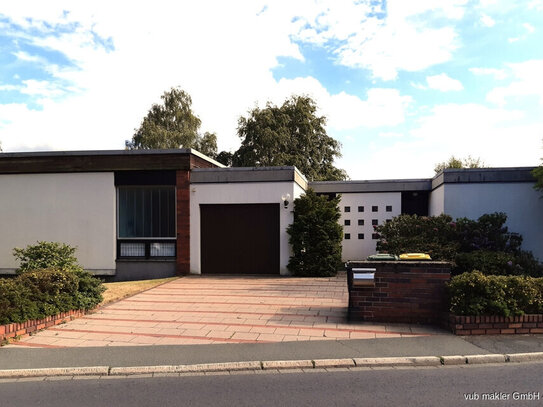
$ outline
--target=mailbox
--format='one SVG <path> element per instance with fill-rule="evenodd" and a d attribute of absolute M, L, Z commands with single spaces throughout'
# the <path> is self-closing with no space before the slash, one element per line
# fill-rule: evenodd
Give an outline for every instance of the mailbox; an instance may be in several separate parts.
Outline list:
<path fill-rule="evenodd" d="M 375 274 L 376 268 L 353 268 L 352 270 L 353 274 L 352 283 L 353 286 L 362 286 L 371 287 L 375 286 Z"/>

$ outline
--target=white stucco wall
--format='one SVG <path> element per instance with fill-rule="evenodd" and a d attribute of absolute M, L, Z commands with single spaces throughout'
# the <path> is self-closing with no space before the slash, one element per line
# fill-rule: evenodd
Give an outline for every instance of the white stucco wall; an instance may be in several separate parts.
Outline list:
<path fill-rule="evenodd" d="M 113 173 L 61 173 L 57 174 L 30 174 L 0 175 L 0 270 L 9 271 L 19 267 L 12 254 L 13 248 L 26 246 L 41 241 L 56 241 L 79 247 L 76 254 L 80 263 L 88 270 L 107 270 L 111 272 L 115 270 L 115 242 L 116 218 L 114 177 Z"/>
<path fill-rule="evenodd" d="M 340 208 L 341 214 L 340 224 L 344 227 L 344 238 L 342 244 L 342 261 L 357 260 L 365 260 L 368 256 L 376 253 L 376 244 L 377 240 L 372 239 L 373 230 L 372 220 L 377 219 L 379 225 L 401 213 L 401 192 L 384 192 L 382 193 L 343 193 L 341 196 Z M 364 220 L 364 226 L 357 225 L 359 218 Z M 364 212 L 358 212 L 358 206 L 364 206 Z M 378 212 L 372 212 L 372 206 L 378 206 Z M 392 206 L 392 212 L 386 212 L 386 206 Z M 358 239 L 358 233 L 364 233 L 364 239 Z M 350 220 L 350 226 L 345 226 L 345 219 Z M 350 212 L 345 212 L 345 206 L 350 206 Z M 345 239 L 345 233 L 350 233 L 350 239 Z"/>
<path fill-rule="evenodd" d="M 509 231 L 520 233 L 523 237 L 523 249 L 531 251 L 539 260 L 543 260 L 543 200 L 540 193 L 533 189 L 533 183 L 474 183 L 470 184 L 445 184 L 445 212 L 455 218 L 464 217 L 475 219 L 486 213 L 504 212 L 508 215 L 507 224 Z"/>
<path fill-rule="evenodd" d="M 253 182 L 249 183 L 229 183 L 191 184 L 190 209 L 190 242 L 191 274 L 201 274 L 200 221 L 200 204 L 246 204 L 267 203 L 280 204 L 280 223 L 279 227 L 280 241 L 280 275 L 288 275 L 287 265 L 290 257 L 290 248 L 286 231 L 287 226 L 293 222 L 293 199 L 297 197 L 303 193 L 303 189 L 293 182 Z M 288 208 L 284 209 L 281 197 L 288 192 L 291 197 Z"/>
<path fill-rule="evenodd" d="M 432 191 L 429 195 L 429 200 L 428 211 L 429 216 L 437 216 L 444 213 L 444 209 L 445 185 L 441 185 Z"/>

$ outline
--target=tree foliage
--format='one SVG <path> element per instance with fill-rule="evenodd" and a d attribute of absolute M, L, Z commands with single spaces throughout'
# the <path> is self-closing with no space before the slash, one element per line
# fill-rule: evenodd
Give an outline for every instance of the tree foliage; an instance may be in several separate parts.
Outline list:
<path fill-rule="evenodd" d="M 439 163 L 435 166 L 434 171 L 437 173 L 445 169 L 452 169 L 475 168 L 483 168 L 485 165 L 483 161 L 479 158 L 474 158 L 470 156 L 466 158 L 462 159 L 457 158 L 453 155 L 446 161 Z"/>
<path fill-rule="evenodd" d="M 234 166 L 271 166 L 294 165 L 310 180 L 342 180 L 347 178 L 346 171 L 336 168 L 333 164 L 335 158 L 340 156 L 340 143 L 328 135 L 325 129 L 326 117 L 317 115 L 317 106 L 311 98 L 306 96 L 291 96 L 280 107 L 268 102 L 265 108 L 261 109 L 257 107 L 250 111 L 248 117 L 240 117 L 238 124 L 238 134 L 242 141 L 240 148 L 233 154 L 232 161 Z"/>
<path fill-rule="evenodd" d="M 326 196 L 318 196 L 312 189 L 308 189 L 304 195 L 294 201 L 294 222 L 286 229 L 289 236 L 289 242 L 292 246 L 292 255 L 287 267 L 296 276 L 330 276 L 335 275 L 341 262 L 343 227 L 338 223 L 340 216 L 339 203 L 340 197 L 330 199 Z"/>
<path fill-rule="evenodd" d="M 539 167 L 535 168 L 532 172 L 533 175 L 536 180 L 536 184 L 534 188 L 542 192 L 543 192 L 543 160 L 542 158 L 542 163 Z M 0 146 L 0 152 L 1 150 L 1 144 Z"/>
<path fill-rule="evenodd" d="M 161 149 L 194 148 L 213 158 L 217 153 L 217 142 L 215 133 L 206 133 L 200 137 L 199 130 L 202 121 L 192 112 L 192 100 L 189 94 L 180 88 L 172 88 L 161 96 L 162 104 L 153 104 L 139 127 L 135 132 L 131 140 L 126 140 L 126 149 Z"/>

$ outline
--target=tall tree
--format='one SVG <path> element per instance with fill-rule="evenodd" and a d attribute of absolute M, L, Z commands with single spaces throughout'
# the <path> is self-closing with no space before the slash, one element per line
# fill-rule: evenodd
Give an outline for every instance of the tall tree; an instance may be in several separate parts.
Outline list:
<path fill-rule="evenodd" d="M 474 158 L 470 156 L 466 158 L 462 159 L 458 159 L 454 155 L 449 158 L 449 160 L 444 162 L 438 163 L 433 170 L 437 173 L 445 169 L 452 169 L 473 168 L 482 168 L 486 165 L 482 162 L 480 158 Z"/>
<path fill-rule="evenodd" d="M 207 132 L 202 136 L 198 135 L 201 121 L 192 111 L 192 100 L 189 94 L 180 88 L 172 88 L 161 96 L 163 104 L 153 104 L 138 129 L 136 129 L 132 139 L 125 142 L 126 149 L 163 149 L 188 148 L 203 149 L 202 153 L 213 157 L 217 155 L 216 134 Z"/>
<path fill-rule="evenodd" d="M 328 135 L 325 129 L 326 117 L 316 115 L 317 105 L 309 96 L 293 96 L 284 102 L 282 106 L 276 106 L 269 101 L 264 109 L 255 108 L 249 112 L 248 117 L 240 117 L 238 124 L 238 134 L 242 141 L 240 148 L 233 154 L 232 161 L 233 166 L 270 166 L 295 165 L 309 180 L 342 180 L 347 178 L 346 171 L 336 168 L 333 164 L 335 158 L 340 156 L 340 143 Z"/>

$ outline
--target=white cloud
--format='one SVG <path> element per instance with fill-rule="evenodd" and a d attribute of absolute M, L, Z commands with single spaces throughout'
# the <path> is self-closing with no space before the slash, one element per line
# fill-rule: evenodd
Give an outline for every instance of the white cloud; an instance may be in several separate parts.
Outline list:
<path fill-rule="evenodd" d="M 528 23 L 524 23 L 523 26 L 529 33 L 531 33 L 535 32 L 535 27 L 532 25 Z"/>
<path fill-rule="evenodd" d="M 499 80 L 504 80 L 508 75 L 506 71 L 507 70 L 502 69 L 490 68 L 483 68 L 473 67 L 475 68 L 470 68 L 469 71 L 476 75 L 487 75 L 495 77 L 493 78 Z"/>
<path fill-rule="evenodd" d="M 403 133 L 395 132 L 381 132 L 380 134 L 379 132 L 379 137 L 386 138 L 400 138 L 404 137 L 404 135 Z"/>
<path fill-rule="evenodd" d="M 543 72 L 543 60 L 531 60 L 520 63 L 507 64 L 514 78 L 509 85 L 495 88 L 488 93 L 486 99 L 491 102 L 501 106 L 504 106 L 509 98 L 532 96 L 539 98 L 539 102 L 543 107 L 543 82 L 541 79 L 541 72 Z"/>
<path fill-rule="evenodd" d="M 519 41 L 524 40 L 529 36 L 527 35 L 533 34 L 536 30 L 534 26 L 529 23 L 523 23 L 522 26 L 525 30 L 525 33 L 516 37 L 512 37 L 508 38 L 508 43 L 513 43 Z"/>
<path fill-rule="evenodd" d="M 481 23 L 483 26 L 491 28 L 492 27 L 496 24 L 495 20 L 491 17 L 485 14 L 483 14 L 480 19 Z"/>
<path fill-rule="evenodd" d="M 443 73 L 442 74 L 431 76 L 426 77 L 427 84 L 429 88 L 445 92 L 450 91 L 460 91 L 464 89 L 462 83 L 458 80 L 454 79 L 450 77 L 447 74 Z"/>
<path fill-rule="evenodd" d="M 368 179 L 377 178 L 371 174 L 377 174 L 379 178 L 410 178 L 429 177 L 433 175 L 433 168 L 436 163 L 446 160 L 452 155 L 459 157 L 480 157 L 488 166 L 514 166 L 539 165 L 541 153 L 541 136 L 543 132 L 543 124 L 539 122 L 525 123 L 523 113 L 519 111 L 489 108 L 478 104 L 449 104 L 434 107 L 431 112 L 420 120 L 418 126 L 407 135 L 391 145 L 380 146 L 363 160 L 356 156 L 359 152 L 344 151 L 344 159 L 339 164 L 355 170 L 349 174 L 352 179 Z"/>
<path fill-rule="evenodd" d="M 399 0 L 394 0 L 386 2 L 386 14 L 383 19 L 367 12 L 371 2 L 350 3 L 350 9 L 342 11 L 342 15 L 348 15 L 347 21 L 337 19 L 334 13 L 336 2 L 324 8 L 321 14 L 311 14 L 313 18 L 305 18 L 297 35 L 299 40 L 320 45 L 327 44 L 335 50 L 338 63 L 351 67 L 370 69 L 375 77 L 385 80 L 395 80 L 399 71 L 419 71 L 431 66 L 451 60 L 454 51 L 460 46 L 460 41 L 456 32 L 452 25 L 443 24 L 443 21 L 457 20 L 464 17 L 467 0 L 423 0 L 415 2 L 407 2 Z M 343 43 L 338 48 L 333 41 Z M 428 17 L 431 12 L 432 19 Z"/>
<path fill-rule="evenodd" d="M 290 79 L 281 79 L 273 89 L 258 101 L 260 108 L 264 106 L 267 100 L 271 100 L 273 103 L 280 104 L 287 98 L 294 94 L 311 96 L 316 102 L 321 114 L 327 117 L 329 131 L 354 129 L 362 127 L 371 128 L 383 126 L 394 126 L 404 122 L 406 110 L 412 102 L 412 98 L 401 94 L 397 89 L 383 88 L 372 88 L 367 91 L 367 96 L 365 100 L 343 91 L 333 95 L 316 79 L 312 77 Z"/>

